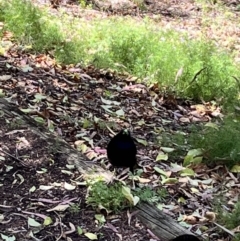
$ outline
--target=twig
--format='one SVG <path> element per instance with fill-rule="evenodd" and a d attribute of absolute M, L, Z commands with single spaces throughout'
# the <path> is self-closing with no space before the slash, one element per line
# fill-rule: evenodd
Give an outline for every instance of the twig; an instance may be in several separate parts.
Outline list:
<path fill-rule="evenodd" d="M 240 82 L 238 78 L 234 76 L 232 76 L 235 80 L 237 83 L 239 89 L 240 91 Z"/>
<path fill-rule="evenodd" d="M 11 157 L 19 162 L 22 166 L 27 167 L 29 167 L 24 163 L 25 162 L 12 155 L 2 150 L 1 150 L 3 153 Z M 17 150 L 16 149 L 16 151 L 17 151 Z"/>
<path fill-rule="evenodd" d="M 54 211 L 54 213 L 58 216 L 59 220 L 60 228 L 61 232 L 60 236 L 55 240 L 58 241 L 62 238 L 63 234 L 62 224 L 61 219 L 61 218 L 58 214 L 58 213 Z"/>
<path fill-rule="evenodd" d="M 20 162 L 21 164 L 22 162 L 22 161 L 16 157 L 2 150 L 1 150 L 3 153 L 7 155 Z"/>
<path fill-rule="evenodd" d="M 226 228 L 215 222 L 213 222 L 214 224 L 229 234 L 234 237 L 235 236 L 234 233 Z"/>
<path fill-rule="evenodd" d="M 194 76 L 192 80 L 189 85 L 189 86 L 195 81 L 198 76 L 198 74 L 199 76 L 201 72 L 207 68 L 208 67 L 203 67 L 205 68 L 200 69 Z"/>
<path fill-rule="evenodd" d="M 107 129 L 114 135 L 115 135 L 117 134 L 113 132 L 110 128 L 110 127 L 107 126 L 109 125 L 106 125 Z"/>

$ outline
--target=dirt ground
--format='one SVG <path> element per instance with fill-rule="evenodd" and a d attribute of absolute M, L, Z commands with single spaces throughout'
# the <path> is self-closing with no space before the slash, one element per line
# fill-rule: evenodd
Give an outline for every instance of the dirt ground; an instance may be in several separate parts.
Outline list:
<path fill-rule="evenodd" d="M 178 157 L 164 162 L 155 162 L 159 152 L 159 136 L 163 133 L 172 133 L 177 130 L 188 133 L 190 124 L 207 122 L 221 115 L 221 110 L 207 103 L 203 104 L 192 103 L 172 96 L 163 96 L 155 84 L 149 87 L 138 83 L 133 76 L 120 75 L 104 70 L 98 70 L 91 66 L 84 68 L 77 66 L 59 66 L 50 57 L 43 54 L 33 55 L 22 52 L 14 44 L 5 56 L 0 56 L 0 88 L 8 100 L 16 104 L 38 122 L 42 122 L 49 130 L 54 132 L 73 146 L 81 140 L 81 150 L 94 162 L 108 169 L 109 165 L 106 155 L 106 146 L 111 136 L 108 127 L 116 132 L 122 128 L 130 128 L 138 142 L 138 162 L 143 171 L 141 177 L 149 180 L 148 185 L 154 188 L 160 187 L 166 189 L 168 193 L 163 210 L 177 220 L 180 215 L 185 215 L 185 222 L 189 224 L 190 230 L 197 233 L 203 225 L 200 221 L 206 211 L 212 211 L 212 202 L 214 195 L 221 191 L 227 191 L 226 199 L 232 209 L 240 192 L 240 183 L 236 176 L 221 166 L 210 169 L 202 164 L 194 167 L 195 176 L 191 178 L 180 176 L 177 170 L 171 166 L 171 162 L 181 163 L 183 159 Z M 0 237 L 4 240 L 9 240 L 4 235 L 17 238 L 14 240 L 90 240 L 83 233 L 93 233 L 97 235 L 97 240 L 149 241 L 160 240 L 133 216 L 129 226 L 129 210 L 106 216 L 106 223 L 100 224 L 95 217 L 97 211 L 85 203 L 87 187 L 75 183 L 83 181 L 77 170 L 69 168 L 64 160 L 59 159 L 57 154 L 45 143 L 41 143 L 37 137 L 18 122 L 2 115 L 0 110 Z M 138 18 L 147 14 L 160 16 L 166 22 L 177 23 L 176 19 L 196 21 L 202 10 L 194 1 L 161 1 L 147 0 L 142 10 L 130 1 L 129 7 L 117 8 L 116 2 L 106 3 L 102 7 L 100 1 L 92 2 L 96 14 L 131 14 Z M 207 220 L 204 224 L 209 229 L 203 234 L 211 240 L 231 240 L 229 234 L 220 229 L 216 229 L 215 225 Z M 73 1 L 52 1 L 52 11 L 56 12 L 61 7 L 71 14 L 79 15 L 78 5 Z M 179 181 L 173 184 L 159 182 L 160 176 L 154 171 L 157 166 Z M 226 3 L 230 10 L 237 14 L 235 2 L 231 1 Z M 59 211 L 55 207 L 68 204 L 72 205 L 66 210 Z M 41 225 L 48 216 L 53 222 L 49 225 Z M 37 4 L 50 4 L 50 2 L 38 0 Z M 78 234 L 77 227 L 81 227 L 83 234 Z M 76 185 L 74 189 L 70 190 L 68 184 Z M 178 203 L 179 198 L 184 198 L 185 203 Z M 79 205 L 79 211 L 73 208 Z M 188 28 L 194 28 L 193 24 Z"/>

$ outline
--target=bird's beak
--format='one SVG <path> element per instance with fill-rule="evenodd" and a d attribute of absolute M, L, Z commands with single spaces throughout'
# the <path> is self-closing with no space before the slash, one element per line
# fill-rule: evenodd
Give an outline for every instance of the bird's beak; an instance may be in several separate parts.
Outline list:
<path fill-rule="evenodd" d="M 129 135 L 129 131 L 126 129 L 124 129 L 123 132 L 123 134 Z"/>

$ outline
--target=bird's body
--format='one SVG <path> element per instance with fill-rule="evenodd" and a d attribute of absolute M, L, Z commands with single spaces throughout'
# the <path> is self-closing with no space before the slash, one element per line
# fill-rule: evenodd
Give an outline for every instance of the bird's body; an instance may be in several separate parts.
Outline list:
<path fill-rule="evenodd" d="M 120 132 L 111 139 L 107 147 L 107 155 L 110 162 L 114 167 L 129 167 L 131 172 L 133 173 L 133 168 L 136 164 L 136 157 L 137 151 L 136 146 L 128 130 L 121 130 Z"/>
<path fill-rule="evenodd" d="M 173 239 L 172 241 L 200 241 L 196 236 L 189 234 L 183 234 L 185 235 L 181 235 Z"/>

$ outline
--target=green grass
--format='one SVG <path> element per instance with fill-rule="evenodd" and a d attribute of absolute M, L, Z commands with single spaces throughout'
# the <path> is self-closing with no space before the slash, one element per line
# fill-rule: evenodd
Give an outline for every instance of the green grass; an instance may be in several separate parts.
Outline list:
<path fill-rule="evenodd" d="M 199 148 L 203 149 L 204 153 L 205 160 L 207 164 L 224 164 L 230 168 L 235 165 L 240 165 L 239 159 L 240 155 L 240 132 L 239 117 L 235 116 L 227 117 L 215 127 L 204 127 L 200 128 L 200 126 L 191 132 L 190 137 L 188 141 L 189 145 L 195 148 Z"/>
<path fill-rule="evenodd" d="M 118 182 L 111 185 L 107 185 L 106 183 L 99 181 L 100 182 L 95 182 L 91 187 L 89 191 L 89 193 L 86 200 L 87 204 L 91 205 L 93 208 L 100 209 L 105 209 L 108 211 L 112 211 L 115 213 L 120 211 L 124 209 L 124 208 L 128 208 L 132 207 L 131 203 L 129 202 L 122 192 L 122 187 L 121 183 Z"/>
<path fill-rule="evenodd" d="M 189 125 L 187 129 L 183 130 L 179 129 L 177 132 L 171 133 L 166 132 L 161 135 L 161 141 L 158 145 L 171 147 L 175 149 L 175 151 L 169 154 L 172 160 L 179 161 L 179 157 L 183 160 L 186 156 L 189 150 L 201 148 L 203 152 L 203 162 L 211 166 L 224 164 L 231 169 L 235 165 L 240 165 L 240 123 L 240 116 L 236 113 L 225 117 L 223 120 L 215 120 L 216 123 L 210 123 L 204 124 L 202 123 Z"/>
<path fill-rule="evenodd" d="M 102 208 L 108 211 L 112 211 L 115 213 L 120 211 L 124 209 L 133 207 L 133 203 L 129 201 L 129 200 L 123 191 L 123 185 L 119 182 L 110 185 L 100 181 L 88 186 L 89 190 L 88 195 L 86 199 L 86 203 L 90 205 L 96 209 Z M 140 201 L 154 203 L 163 202 L 167 196 L 167 190 L 160 188 L 156 190 L 149 187 L 143 186 L 137 188 L 133 191 L 131 191 L 131 195 L 139 197 Z"/>
<path fill-rule="evenodd" d="M 142 186 L 137 188 L 133 191 L 134 195 L 138 196 L 140 198 L 140 202 L 147 202 L 151 203 L 164 202 L 167 196 L 167 193 L 166 189 L 159 188 L 158 190 L 155 190 L 147 186 Z"/>
<path fill-rule="evenodd" d="M 5 28 L 13 32 L 17 40 L 24 45 L 31 45 L 33 50 L 38 52 L 47 51 L 51 51 L 59 62 L 66 64 L 81 62 L 83 65 L 92 64 L 100 68 L 110 68 L 122 72 L 124 71 L 139 77 L 144 82 L 150 83 L 157 82 L 164 91 L 171 91 L 182 97 L 191 98 L 198 100 L 202 98 L 206 100 L 217 99 L 224 96 L 225 103 L 229 103 L 236 98 L 238 91 L 236 87 L 236 83 L 231 76 L 237 75 L 239 70 L 234 64 L 231 57 L 226 53 L 220 51 L 210 42 L 204 39 L 198 40 L 191 40 L 186 36 L 177 32 L 171 31 L 164 31 L 156 27 L 150 20 L 146 19 L 141 22 L 137 22 L 130 18 L 113 18 L 92 20 L 76 19 L 63 14 L 60 16 L 52 16 L 45 10 L 40 10 L 32 6 L 28 1 L 13 0 L 9 2 L 2 1 L 0 5 L 0 19 L 6 23 Z M 183 72 L 176 80 L 176 76 L 181 67 Z M 193 80 L 196 73 L 205 67 L 205 69 Z"/>
<path fill-rule="evenodd" d="M 217 218 L 216 222 L 222 225 L 228 229 L 231 230 L 236 229 L 239 227 L 240 219 L 240 203 L 239 201 L 235 203 L 234 207 L 231 212 L 229 212 L 226 198 L 224 197 L 225 193 L 224 194 L 220 194 L 214 198 L 214 210 L 217 214 L 216 218 Z M 240 239 L 240 234 L 236 232 L 233 241 L 239 241 Z M 219 230 L 219 234 L 221 231 L 223 230 Z"/>

